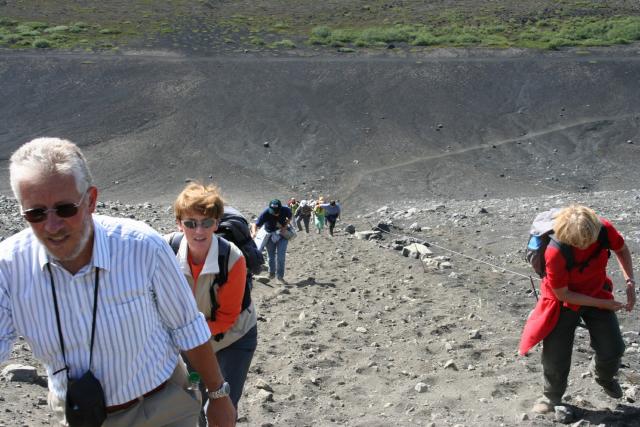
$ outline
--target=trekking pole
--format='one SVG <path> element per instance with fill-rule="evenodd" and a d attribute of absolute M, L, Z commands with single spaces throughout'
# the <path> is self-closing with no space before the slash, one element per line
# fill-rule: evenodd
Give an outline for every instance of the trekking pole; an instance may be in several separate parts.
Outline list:
<path fill-rule="evenodd" d="M 532 276 L 529 276 L 530 281 L 532 290 L 535 297 L 536 301 L 538 301 L 538 296 L 533 280 Z"/>

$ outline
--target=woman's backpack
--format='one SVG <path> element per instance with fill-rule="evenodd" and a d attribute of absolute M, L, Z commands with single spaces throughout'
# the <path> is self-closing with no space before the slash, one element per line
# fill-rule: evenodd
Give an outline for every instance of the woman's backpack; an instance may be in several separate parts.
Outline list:
<path fill-rule="evenodd" d="M 586 267 L 591 260 L 597 257 L 602 249 L 610 249 L 606 227 L 602 226 L 598 235 L 599 249 L 593 252 L 590 257 L 578 265 L 576 264 L 571 246 L 556 240 L 553 233 L 553 218 L 561 209 L 556 208 L 542 212 L 536 216 L 531 226 L 528 242 L 525 253 L 525 258 L 531 265 L 540 278 L 546 277 L 546 271 L 545 254 L 546 248 L 550 245 L 557 247 L 565 259 L 567 271 L 577 266 L 582 270 Z"/>

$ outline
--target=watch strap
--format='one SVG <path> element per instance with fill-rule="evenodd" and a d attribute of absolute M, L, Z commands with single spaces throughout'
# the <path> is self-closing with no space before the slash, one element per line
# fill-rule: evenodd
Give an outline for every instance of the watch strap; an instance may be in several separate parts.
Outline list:
<path fill-rule="evenodd" d="M 227 396 L 230 394 L 230 387 L 229 383 L 225 381 L 222 384 L 217 390 L 213 391 L 211 391 L 207 390 L 207 394 L 209 398 L 209 399 L 213 400 Z"/>

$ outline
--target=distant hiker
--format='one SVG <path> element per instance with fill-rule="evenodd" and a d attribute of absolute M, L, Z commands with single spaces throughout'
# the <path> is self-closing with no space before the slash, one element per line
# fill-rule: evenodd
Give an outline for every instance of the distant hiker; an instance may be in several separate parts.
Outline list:
<path fill-rule="evenodd" d="M 551 412 L 560 403 L 567 386 L 575 330 L 582 319 L 588 329 L 595 354 L 590 367 L 596 381 L 610 397 L 619 398 L 623 395 L 616 377 L 625 348 L 615 311 L 624 308 L 631 312 L 635 303 L 635 285 L 630 252 L 623 238 L 609 221 L 599 217 L 588 207 L 573 205 L 559 211 L 554 218 L 552 240 L 545 250 L 546 272 L 541 284 L 541 297 L 525 326 L 520 343 L 520 353 L 524 354 L 539 342 L 543 340 L 542 361 L 544 377 L 543 397 L 536 402 L 532 411 L 539 413 Z M 614 300 L 612 280 L 605 274 L 609 256 L 609 249 L 614 252 L 625 279 L 626 304 Z"/>
<path fill-rule="evenodd" d="M 285 234 L 292 218 L 292 213 L 290 208 L 282 205 L 281 201 L 277 199 L 273 199 L 265 210 L 260 214 L 255 223 L 251 224 L 251 236 L 255 237 L 260 227 L 264 226 L 267 233 L 270 233 L 266 246 L 268 257 L 268 270 L 270 279 L 276 278 L 282 284 L 286 283 L 284 278 L 285 272 L 286 252 L 288 243 L 287 239 L 282 237 L 281 233 Z"/>
<path fill-rule="evenodd" d="M 325 203 L 323 197 L 319 197 L 315 205 L 313 210 L 314 220 L 314 224 L 316 228 L 316 233 L 321 234 L 324 228 L 325 222 L 325 209 L 321 206 Z"/>
<path fill-rule="evenodd" d="M 211 184 L 206 186 L 200 183 L 189 183 L 174 201 L 174 212 L 179 233 L 168 234 L 164 237 L 174 249 L 180 267 L 193 293 L 199 310 L 204 314 L 212 335 L 210 342 L 215 352 L 223 375 L 230 386 L 230 395 L 233 405 L 237 408 L 248 372 L 257 344 L 257 318 L 254 306 L 250 299 L 250 289 L 246 289 L 247 281 L 247 264 L 242 251 L 232 242 L 216 234 L 222 219 L 225 207 L 217 187 Z M 203 387 L 203 409 L 208 399 Z M 205 426 L 206 420 L 201 416 L 200 425 Z"/>
<path fill-rule="evenodd" d="M 307 200 L 302 200 L 298 209 L 297 209 L 295 214 L 298 231 L 302 232 L 302 223 L 304 223 L 304 227 L 307 234 L 309 233 L 309 224 L 313 209 Z"/>
<path fill-rule="evenodd" d="M 52 426 L 196 426 L 200 410 L 200 392 L 189 393 L 187 371 L 180 355 L 181 350 L 200 375 L 210 393 L 220 396 L 209 405 L 207 413 L 210 425 L 231 426 L 235 424 L 236 412 L 230 399 L 224 392 L 227 388 L 209 340 L 211 333 L 204 318 L 197 308 L 187 283 L 170 248 L 155 231 L 143 222 L 94 214 L 98 196 L 85 157 L 76 144 L 57 138 L 39 138 L 23 145 L 10 157 L 10 182 L 22 215 L 30 227 L 0 242 L 0 361 L 8 359 L 17 336 L 24 337 L 30 348 L 46 368 L 49 388 L 48 403 L 54 415 Z"/>
<path fill-rule="evenodd" d="M 333 235 L 334 228 L 339 217 L 341 212 L 340 206 L 335 200 L 331 200 L 330 203 L 321 204 L 320 206 L 325 210 L 325 220 L 329 225 L 329 233 L 332 237 Z"/>
<path fill-rule="evenodd" d="M 295 216 L 297 210 L 300 205 L 300 204 L 295 198 L 291 198 L 288 202 L 287 205 L 291 210 L 293 215 Z"/>

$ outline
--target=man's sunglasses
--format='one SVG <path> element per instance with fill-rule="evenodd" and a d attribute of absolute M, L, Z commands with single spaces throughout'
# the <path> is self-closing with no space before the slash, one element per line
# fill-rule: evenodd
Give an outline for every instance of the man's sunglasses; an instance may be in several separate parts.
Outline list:
<path fill-rule="evenodd" d="M 183 220 L 181 221 L 184 226 L 190 229 L 195 229 L 199 226 L 202 228 L 206 229 L 210 228 L 216 224 L 217 224 L 217 220 L 213 218 L 207 218 L 200 221 L 199 221 L 192 219 Z"/>
<path fill-rule="evenodd" d="M 76 215 L 88 191 L 85 191 L 80 200 L 74 204 L 70 203 L 60 204 L 52 208 L 35 208 L 21 211 L 22 216 L 30 223 L 38 223 L 44 221 L 47 217 L 49 213 L 54 213 L 61 218 L 70 218 Z"/>

